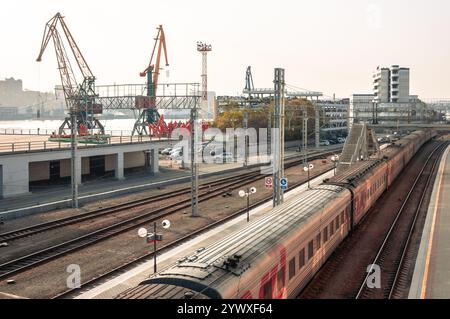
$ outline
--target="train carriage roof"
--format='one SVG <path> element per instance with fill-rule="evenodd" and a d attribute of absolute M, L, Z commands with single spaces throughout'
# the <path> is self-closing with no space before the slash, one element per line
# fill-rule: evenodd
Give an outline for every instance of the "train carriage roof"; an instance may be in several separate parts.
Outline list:
<path fill-rule="evenodd" d="M 115 299 L 187 299 L 192 297 L 192 290 L 190 289 L 178 286 L 165 284 L 143 284 L 129 289 L 118 295 Z M 198 292 L 195 296 L 196 299 L 209 299 L 208 296 L 204 295 Z"/>
<path fill-rule="evenodd" d="M 268 251 L 274 246 L 285 236 L 305 222 L 313 215 L 325 207 L 327 203 L 332 203 L 336 199 L 346 194 L 345 188 L 333 185 L 320 185 L 287 201 L 273 210 L 265 216 L 254 221 L 242 229 L 207 247 L 183 258 L 177 264 L 167 267 L 157 274 L 146 281 L 147 285 L 153 283 L 163 283 L 166 277 L 169 284 L 174 282 L 174 278 L 183 279 L 178 281 L 191 290 L 204 292 L 204 295 L 211 295 L 204 290 L 191 288 L 196 285 L 188 286 L 189 281 L 200 283 L 205 287 L 209 287 L 213 283 L 218 284 L 230 276 L 238 276 L 246 272 L 261 254 Z M 157 294 L 156 290 L 145 290 L 145 294 L 138 295 L 148 299 L 152 293 Z M 132 295 L 136 292 L 141 293 L 142 291 L 136 288 L 128 293 Z M 185 293 L 180 290 L 180 295 Z"/>

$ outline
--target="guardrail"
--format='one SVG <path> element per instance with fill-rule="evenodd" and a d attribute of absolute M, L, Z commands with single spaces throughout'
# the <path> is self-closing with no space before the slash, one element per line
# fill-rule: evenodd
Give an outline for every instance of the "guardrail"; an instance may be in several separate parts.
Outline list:
<path fill-rule="evenodd" d="M 32 135 L 45 136 L 49 136 L 58 131 L 57 129 L 27 129 L 7 128 L 0 128 L 0 135 Z M 107 130 L 106 129 L 105 134 L 114 137 L 126 136 L 130 136 L 132 132 L 127 130 Z"/>
<path fill-rule="evenodd" d="M 62 142 L 40 141 L 35 141 L 33 142 L 8 142 L 0 143 L 0 154 L 3 153 L 26 152 L 35 151 L 58 150 L 69 149 L 71 145 L 70 142 Z M 120 136 L 118 137 L 112 137 L 108 139 L 106 144 L 90 144 L 78 143 L 78 148 L 90 148 L 106 146 L 120 144 L 135 144 L 148 142 L 155 141 L 172 141 L 167 138 L 159 138 L 144 136 Z"/>

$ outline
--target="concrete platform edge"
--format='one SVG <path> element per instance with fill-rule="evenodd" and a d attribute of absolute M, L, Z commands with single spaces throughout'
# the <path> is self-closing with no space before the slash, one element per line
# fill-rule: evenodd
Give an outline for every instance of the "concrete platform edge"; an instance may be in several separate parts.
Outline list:
<path fill-rule="evenodd" d="M 445 151 L 439 165 L 437 176 L 434 182 L 432 196 L 431 194 L 430 204 L 427 211 L 427 215 L 422 235 L 419 249 L 414 269 L 414 272 L 409 292 L 408 299 L 423 299 L 424 297 L 422 291 L 426 265 L 429 246 L 432 234 L 432 227 L 433 221 L 437 212 L 436 207 L 437 201 L 440 191 L 440 184 L 441 184 L 448 154 L 450 151 L 450 145 Z"/>

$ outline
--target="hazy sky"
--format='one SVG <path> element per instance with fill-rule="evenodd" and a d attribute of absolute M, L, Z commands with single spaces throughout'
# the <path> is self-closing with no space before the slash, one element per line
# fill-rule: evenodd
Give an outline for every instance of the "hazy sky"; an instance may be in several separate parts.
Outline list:
<path fill-rule="evenodd" d="M 209 56 L 209 89 L 220 94 L 236 94 L 243 90 L 246 67 L 251 64 L 256 87 L 272 87 L 274 67 L 286 68 L 286 82 L 292 85 L 346 98 L 353 93 L 371 93 L 371 74 L 378 64 L 386 66 L 397 64 L 411 68 L 411 93 L 426 98 L 450 97 L 450 42 L 448 38 L 450 27 L 450 0 L 317 0 L 313 1 L 293 0 L 245 0 L 160 0 L 110 0 L 106 1 L 44 0 L 5 0 L 0 3 L 0 78 L 12 77 L 24 79 L 24 88 L 36 90 L 50 90 L 60 82 L 52 42 L 41 63 L 35 62 L 46 22 L 58 11 L 65 15 L 67 23 L 98 80 L 97 84 L 142 83 L 139 73 L 146 67 L 153 44 L 157 25 L 163 24 L 166 33 L 170 67 L 170 78 L 166 79 L 163 71 L 161 81 L 174 82 L 201 82 L 201 56 L 196 50 L 196 41 L 203 41 L 213 45 L 213 51 Z"/>

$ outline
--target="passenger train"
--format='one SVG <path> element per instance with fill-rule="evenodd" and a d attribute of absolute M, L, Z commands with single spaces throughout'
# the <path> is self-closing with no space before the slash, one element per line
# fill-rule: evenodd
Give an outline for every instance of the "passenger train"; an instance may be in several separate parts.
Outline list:
<path fill-rule="evenodd" d="M 380 196 L 386 191 L 421 146 L 437 134 L 432 131 L 416 131 L 385 148 L 378 156 L 359 162 L 346 171 L 301 194 L 279 206 L 263 217 L 252 222 L 237 232 L 204 248 L 195 251 L 141 283 L 138 287 L 132 288 L 116 298 L 143 298 L 147 299 L 164 298 L 264 299 L 295 298 L 321 267 L 336 248 L 362 219 Z"/>

